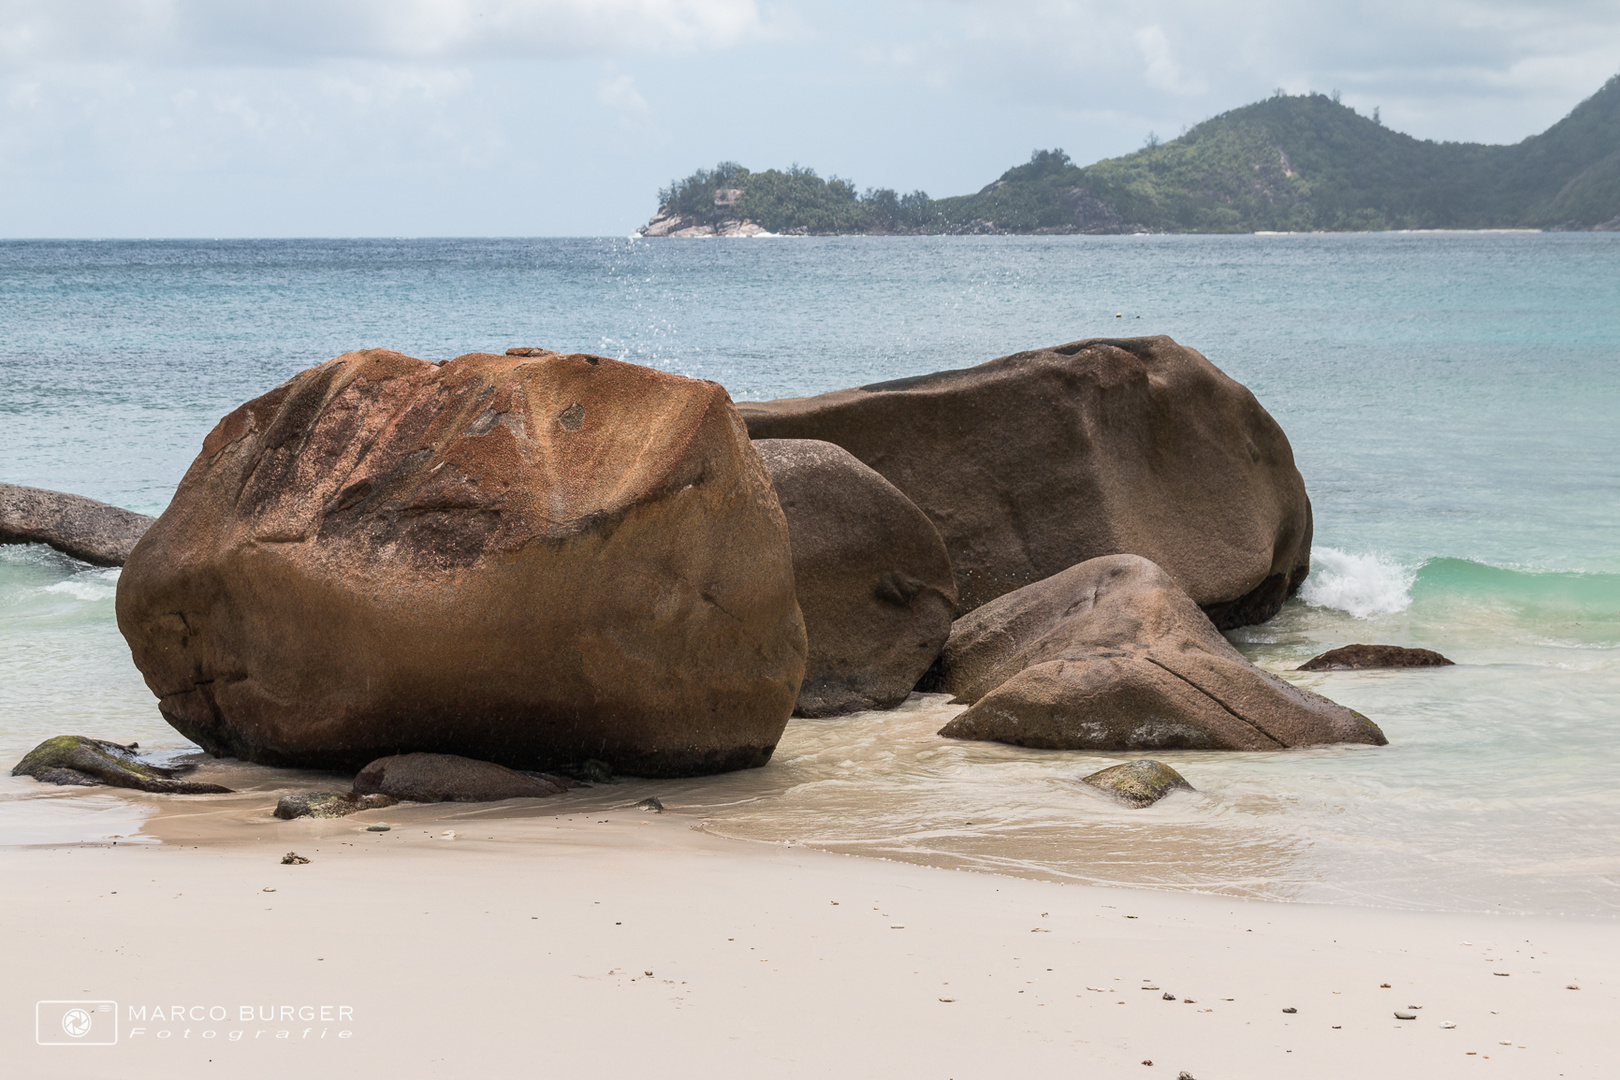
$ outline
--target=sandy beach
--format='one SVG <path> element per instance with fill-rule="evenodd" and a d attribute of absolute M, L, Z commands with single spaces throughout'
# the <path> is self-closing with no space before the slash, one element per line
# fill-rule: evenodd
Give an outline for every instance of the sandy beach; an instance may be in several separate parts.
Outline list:
<path fill-rule="evenodd" d="M 1611 1075 L 1606 1033 L 1620 986 L 1620 928 L 1610 921 L 1428 913 L 1230 900 L 1224 897 L 1071 885 L 926 867 L 708 836 L 693 817 L 562 798 L 471 807 L 405 805 L 334 821 L 275 821 L 261 796 L 156 798 L 143 843 L 13 848 L 0 852 L 7 1074 L 32 1077 L 256 1076 L 528 1076 L 555 1070 L 590 1076 L 628 1069 L 668 1076 L 908 1076 L 954 1078 L 1059 1074 L 1219 1078 Z M 117 1003 L 117 1045 L 36 1046 L 36 1001 Z M 283 866 L 288 850 L 311 861 Z"/>

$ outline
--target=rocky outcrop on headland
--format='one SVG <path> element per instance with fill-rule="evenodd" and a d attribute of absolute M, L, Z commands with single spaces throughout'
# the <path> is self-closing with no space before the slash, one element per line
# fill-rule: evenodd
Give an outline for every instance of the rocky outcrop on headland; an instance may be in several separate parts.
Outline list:
<path fill-rule="evenodd" d="M 1434 650 L 1388 645 L 1353 644 L 1331 650 L 1307 661 L 1299 667 L 1299 671 L 1325 671 L 1454 666 L 1454 662 Z"/>
<path fill-rule="evenodd" d="M 80 496 L 42 489 L 10 484 L 0 484 L 0 544 L 25 543 L 43 543 L 74 558 L 99 566 L 122 566 L 137 542 L 154 520 L 149 516 Z"/>
<path fill-rule="evenodd" d="M 41 782 L 62 785 L 106 785 L 167 794 L 207 794 L 230 793 L 231 789 L 215 784 L 177 779 L 196 769 L 194 765 L 167 766 L 141 760 L 135 745 L 128 746 L 81 736 L 58 736 L 47 740 L 28 753 L 11 771 L 12 776 L 29 776 Z"/>
<path fill-rule="evenodd" d="M 739 218 L 726 218 L 711 224 L 662 209 L 648 223 L 637 230 L 638 235 L 646 237 L 745 237 L 771 235 L 764 227 L 751 220 Z"/>
<path fill-rule="evenodd" d="M 435 364 L 383 349 L 350 353 L 304 372 L 225 417 L 208 437 L 170 504 L 132 552 L 117 586 L 118 624 L 167 721 L 212 753 L 272 764 L 351 769 L 404 750 L 454 754 L 539 770 L 595 758 L 628 775 L 691 775 L 759 765 L 769 759 L 798 695 L 806 651 L 785 521 L 760 458 L 722 387 L 604 358 L 530 350 L 520 356 L 473 354 Z"/>
<path fill-rule="evenodd" d="M 1269 750 L 1327 743 L 1386 744 L 1381 730 L 1365 717 L 1250 664 L 1222 636 L 1171 576 L 1141 556 L 1119 555 L 1095 559 L 989 602 L 957 621 L 929 683 L 971 707 L 939 731 L 949 738 L 989 740 L 1036 748 L 1104 750 L 1189 749 Z"/>
<path fill-rule="evenodd" d="M 933 662 L 950 633 L 957 594 L 944 544 L 928 518 L 892 484 L 839 446 L 815 440 L 759 440 L 754 443 L 768 469 L 786 520 L 791 544 L 797 596 L 805 622 L 808 645 L 806 672 L 795 713 L 810 717 L 834 715 L 872 708 L 890 708 L 903 701 Z"/>
<path fill-rule="evenodd" d="M 1140 555 L 1162 566 L 1222 629 L 1263 621 L 1274 614 L 1308 574 L 1312 529 L 1310 503 L 1285 434 L 1249 391 L 1196 352 L 1165 337 L 1087 340 L 1008 356 L 972 367 L 800 398 L 737 405 L 755 439 L 819 439 L 838 444 L 884 476 L 931 519 L 945 541 L 964 612 L 1092 558 L 1124 552 Z"/>

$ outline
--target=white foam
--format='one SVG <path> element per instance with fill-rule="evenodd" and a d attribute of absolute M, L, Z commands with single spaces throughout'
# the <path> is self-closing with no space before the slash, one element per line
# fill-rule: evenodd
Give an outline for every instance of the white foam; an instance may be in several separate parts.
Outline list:
<path fill-rule="evenodd" d="M 1402 611 L 1412 603 L 1411 590 L 1418 572 L 1391 558 L 1376 553 L 1350 554 L 1330 546 L 1312 550 L 1312 571 L 1300 590 L 1299 597 L 1308 605 L 1342 610 L 1357 618 Z"/>
<path fill-rule="evenodd" d="M 45 587 L 42 591 L 57 594 L 65 594 L 82 601 L 101 601 L 114 598 L 120 569 L 114 567 L 101 570 L 81 572 L 70 578 Z"/>

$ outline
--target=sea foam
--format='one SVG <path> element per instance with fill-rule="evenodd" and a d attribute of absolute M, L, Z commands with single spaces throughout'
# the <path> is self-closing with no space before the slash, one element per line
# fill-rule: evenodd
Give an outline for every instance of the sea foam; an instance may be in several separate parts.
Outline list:
<path fill-rule="evenodd" d="M 1360 618 L 1404 611 L 1412 602 L 1412 589 L 1418 572 L 1393 559 L 1376 553 L 1351 554 L 1329 546 L 1312 550 L 1312 572 L 1301 587 L 1299 597 L 1310 606 L 1338 609 Z"/>
<path fill-rule="evenodd" d="M 42 592 L 57 594 L 65 594 L 81 601 L 97 602 L 115 598 L 120 568 L 113 567 L 77 573 L 74 577 L 43 587 Z"/>

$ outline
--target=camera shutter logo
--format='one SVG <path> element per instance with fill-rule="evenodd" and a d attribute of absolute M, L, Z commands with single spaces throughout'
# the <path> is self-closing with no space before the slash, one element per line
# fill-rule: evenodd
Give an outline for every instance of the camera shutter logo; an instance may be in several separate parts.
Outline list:
<path fill-rule="evenodd" d="M 62 1017 L 62 1029 L 70 1036 L 77 1039 L 82 1038 L 89 1033 L 92 1025 L 92 1019 L 88 1012 L 82 1009 L 76 1008 L 67 1011 Z"/>
<path fill-rule="evenodd" d="M 118 1043 L 118 1026 L 117 1003 L 112 1001 L 60 1000 L 42 1000 L 35 1003 L 36 1020 L 35 1029 L 36 1044 L 44 1046 L 110 1046 Z"/>

